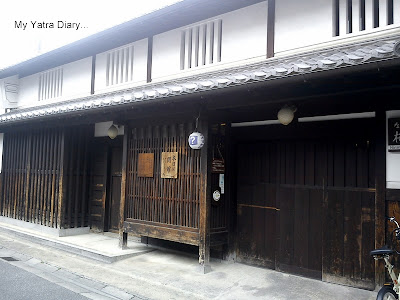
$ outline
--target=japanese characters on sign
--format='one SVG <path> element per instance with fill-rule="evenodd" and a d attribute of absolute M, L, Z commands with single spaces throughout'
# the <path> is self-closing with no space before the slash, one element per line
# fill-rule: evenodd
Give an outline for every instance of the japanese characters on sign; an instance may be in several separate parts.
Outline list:
<path fill-rule="evenodd" d="M 161 178 L 177 178 L 178 170 L 178 152 L 162 152 L 161 169 Z"/>
<path fill-rule="evenodd" d="M 400 152 L 400 118 L 392 118 L 388 119 L 388 151 L 393 152 Z"/>
<path fill-rule="evenodd" d="M 212 173 L 220 173 L 220 174 L 225 172 L 225 167 L 224 160 L 222 159 L 213 159 L 212 162 Z"/>

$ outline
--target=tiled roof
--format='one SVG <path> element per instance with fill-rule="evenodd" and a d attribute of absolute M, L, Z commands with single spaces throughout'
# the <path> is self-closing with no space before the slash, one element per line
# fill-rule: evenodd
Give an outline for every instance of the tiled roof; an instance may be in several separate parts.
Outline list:
<path fill-rule="evenodd" d="M 129 103 L 133 103 L 173 97 L 177 95 L 183 95 L 247 84 L 255 82 L 266 81 L 302 74 L 335 69 L 350 66 L 360 65 L 371 62 L 398 58 L 393 48 L 400 43 L 400 36 L 384 40 L 372 41 L 344 46 L 333 49 L 314 52 L 290 57 L 266 59 L 265 61 L 234 68 L 229 68 L 222 71 L 205 73 L 197 76 L 154 84 L 150 84 L 114 92 L 94 95 L 69 101 L 61 102 L 43 106 L 16 110 L 6 114 L 0 115 L 0 124 L 8 123 L 74 112 L 82 112 L 102 108 L 119 106 Z"/>

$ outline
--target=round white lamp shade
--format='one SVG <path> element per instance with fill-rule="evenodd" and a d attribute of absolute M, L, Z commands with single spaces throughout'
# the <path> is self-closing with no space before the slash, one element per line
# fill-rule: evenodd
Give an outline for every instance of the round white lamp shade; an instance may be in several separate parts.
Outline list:
<path fill-rule="evenodd" d="M 201 149 L 204 145 L 205 140 L 203 134 L 202 134 L 198 132 L 193 132 L 193 133 L 189 135 L 188 141 L 190 148 L 195 149 Z"/>
<path fill-rule="evenodd" d="M 115 139 L 117 137 L 118 133 L 118 129 L 114 124 L 112 125 L 111 125 L 107 132 L 109 137 L 112 139 Z"/>
<path fill-rule="evenodd" d="M 284 108 L 280 109 L 277 116 L 280 123 L 284 125 L 288 125 L 289 124 L 293 121 L 294 117 L 294 111 L 292 108 L 288 107 L 282 107 Z"/>

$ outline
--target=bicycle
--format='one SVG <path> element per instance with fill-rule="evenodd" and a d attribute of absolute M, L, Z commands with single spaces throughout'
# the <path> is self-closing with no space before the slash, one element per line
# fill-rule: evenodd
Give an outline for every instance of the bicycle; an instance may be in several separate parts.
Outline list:
<path fill-rule="evenodd" d="M 377 300 L 392 300 L 399 299 L 400 291 L 400 283 L 399 285 L 400 277 L 400 273 L 397 278 L 394 269 L 394 265 L 390 264 L 389 257 L 395 253 L 400 254 L 396 249 L 391 249 L 386 245 L 381 248 L 370 251 L 370 255 L 374 257 L 375 260 L 383 259 L 385 262 L 385 266 L 387 270 L 392 281 L 392 283 L 386 283 L 379 291 L 377 295 Z M 389 220 L 395 224 L 397 228 L 394 229 L 391 234 L 391 238 L 393 241 L 393 235 L 394 233 L 398 242 L 400 239 L 400 228 L 399 224 L 394 217 L 390 217 Z"/>

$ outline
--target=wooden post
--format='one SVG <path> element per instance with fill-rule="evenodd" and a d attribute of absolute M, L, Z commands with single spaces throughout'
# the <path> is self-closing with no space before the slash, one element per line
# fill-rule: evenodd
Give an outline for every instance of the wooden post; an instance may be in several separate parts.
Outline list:
<path fill-rule="evenodd" d="M 275 26 L 275 0 L 269 0 L 268 3 L 268 10 L 267 39 L 267 58 L 275 57 L 274 56 L 274 51 Z"/>
<path fill-rule="evenodd" d="M 128 233 L 123 231 L 123 225 L 125 218 L 125 210 L 126 188 L 126 177 L 127 179 L 126 173 L 128 145 L 128 137 L 129 131 L 127 126 L 125 126 L 124 129 L 123 147 L 122 158 L 122 165 L 121 192 L 120 210 L 119 231 L 119 245 L 122 249 L 126 249 L 127 247 L 127 243 Z"/>
<path fill-rule="evenodd" d="M 201 150 L 201 162 L 200 169 L 201 173 L 200 194 L 200 211 L 199 234 L 199 269 L 201 273 L 207 273 L 211 271 L 210 260 L 210 214 L 211 210 L 210 187 L 211 189 L 210 180 L 211 180 L 210 175 L 210 145 L 208 119 L 203 114 L 199 125 L 199 130 L 204 136 L 205 140 L 205 144 Z"/>
<path fill-rule="evenodd" d="M 27 133 L 29 134 L 28 141 L 27 152 L 24 154 L 27 155 L 27 161 L 26 172 L 25 177 L 26 175 L 25 188 L 25 208 L 23 220 L 25 221 L 29 221 L 28 215 L 29 199 L 29 190 L 30 176 L 30 172 L 31 166 L 30 168 L 31 162 L 31 151 L 32 137 L 32 133 Z"/>
<path fill-rule="evenodd" d="M 59 179 L 58 183 L 59 187 L 58 192 L 59 190 L 58 199 L 58 207 L 57 228 L 59 228 L 60 229 L 64 227 L 64 209 L 65 191 L 64 187 L 65 183 L 64 169 L 65 151 L 65 131 L 63 130 L 61 134 L 61 138 L 59 146 L 60 147 L 59 152 L 60 150 L 59 160 L 60 158 L 59 167 Z"/>
<path fill-rule="evenodd" d="M 376 112 L 376 138 L 375 161 L 376 192 L 375 197 L 375 249 L 382 247 L 385 243 L 385 219 L 386 203 L 385 199 L 386 181 L 386 115 L 385 110 L 377 109 Z M 380 261 L 375 261 L 375 286 L 382 286 L 385 281 L 385 271 L 384 264 Z"/>
<path fill-rule="evenodd" d="M 228 222 L 227 227 L 229 232 L 227 249 L 224 255 L 224 260 L 232 262 L 236 261 L 236 257 L 237 241 L 236 237 L 237 235 L 237 201 L 232 199 L 236 192 L 231 190 L 236 188 L 235 181 L 236 183 L 236 177 L 233 175 L 236 174 L 236 160 L 233 156 L 237 153 L 233 150 L 234 144 L 232 140 L 232 133 L 231 124 L 227 122 L 225 132 L 225 179 L 225 202 L 227 206 L 227 220 Z"/>

